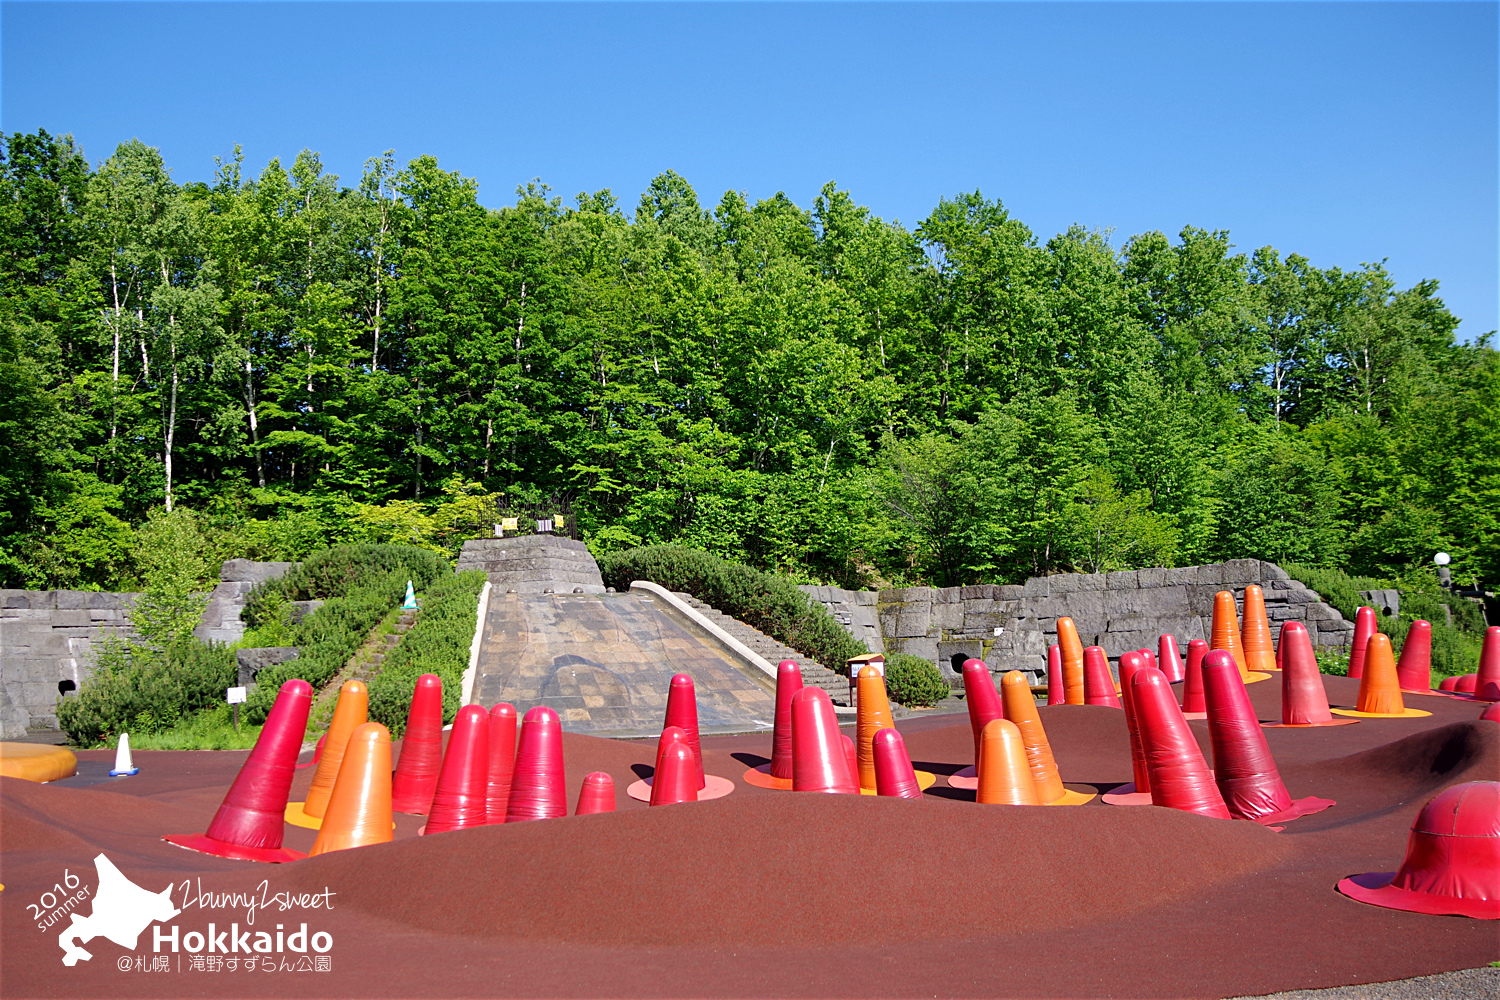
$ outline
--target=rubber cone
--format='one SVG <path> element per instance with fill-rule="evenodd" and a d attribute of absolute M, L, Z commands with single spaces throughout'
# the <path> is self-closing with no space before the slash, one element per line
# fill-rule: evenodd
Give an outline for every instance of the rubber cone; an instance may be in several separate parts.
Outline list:
<path fill-rule="evenodd" d="M 1443 678 L 1439 683 L 1438 690 L 1443 691 L 1455 691 L 1460 676 L 1450 675 Z"/>
<path fill-rule="evenodd" d="M 1202 666 L 1208 710 L 1208 720 L 1213 756 L 1214 779 L 1225 805 L 1234 818 L 1260 821 L 1292 811 L 1292 801 L 1281 778 L 1249 699 L 1243 680 L 1229 655 L 1223 651 L 1213 651 L 1206 656 Z"/>
<path fill-rule="evenodd" d="M 1278 651 L 1282 664 L 1282 714 L 1280 724 L 1267 724 L 1289 727 L 1320 727 L 1350 724 L 1359 720 L 1345 719 L 1334 719 L 1330 712 L 1325 689 L 1314 653 L 1309 632 L 1301 622 L 1289 621 L 1282 624 Z"/>
<path fill-rule="evenodd" d="M 1143 648 L 1137 651 L 1142 658 L 1143 664 L 1141 665 L 1159 669 L 1155 652 L 1147 648 Z M 1121 694 L 1123 705 L 1123 690 Z"/>
<path fill-rule="evenodd" d="M 1398 684 L 1403 691 L 1427 693 L 1431 691 L 1431 623 L 1420 619 L 1412 622 L 1405 639 L 1397 666 Z"/>
<path fill-rule="evenodd" d="M 1248 672 L 1241 640 L 1241 635 L 1233 592 L 1221 591 L 1215 594 L 1210 644 L 1212 650 L 1222 650 L 1230 652 L 1243 675 Z"/>
<path fill-rule="evenodd" d="M 778 663 L 773 739 L 773 751 L 770 773 L 774 778 L 791 779 L 793 774 L 791 704 L 793 696 L 803 688 L 803 680 L 798 662 L 788 659 Z"/>
<path fill-rule="evenodd" d="M 1026 675 L 1020 671 L 1013 670 L 1006 673 L 1001 680 L 1002 695 L 1007 719 L 1015 725 L 1020 734 L 1027 761 L 1039 802 L 1046 805 L 1061 805 L 1082 804 L 1094 796 L 1069 791 L 1063 784 Z"/>
<path fill-rule="evenodd" d="M 1364 903 L 1418 913 L 1456 915 L 1489 920 L 1500 919 L 1500 781 L 1475 781 L 1454 785 L 1438 793 L 1422 809 L 1411 828 L 1405 856 L 1398 871 L 1350 876 L 1337 884 L 1338 891 Z"/>
<path fill-rule="evenodd" d="M 344 762 L 341 768 L 319 833 L 310 855 L 388 842 L 393 839 L 391 740 L 388 729 L 378 723 L 365 723 L 355 729 L 347 743 Z"/>
<path fill-rule="evenodd" d="M 1122 708 L 1121 702 L 1115 691 L 1114 682 L 1109 670 L 1107 657 L 1102 647 L 1091 646 L 1084 649 L 1085 699 L 1086 704 Z"/>
<path fill-rule="evenodd" d="M 486 823 L 491 825 L 505 823 L 514 769 L 517 723 L 517 712 L 512 704 L 501 702 L 492 707 L 488 715 L 488 758 L 486 788 Z"/>
<path fill-rule="evenodd" d="M 1246 670 L 1263 672 L 1276 669 L 1276 660 L 1262 587 L 1252 584 L 1245 587 L 1243 621 L 1241 629 L 1241 642 Z"/>
<path fill-rule="evenodd" d="M 876 777 L 872 738 L 878 730 L 894 728 L 884 678 L 873 666 L 864 666 L 859 671 L 857 679 L 857 760 L 861 788 L 876 789 Z"/>
<path fill-rule="evenodd" d="M 854 778 L 857 786 L 859 772 L 857 748 L 852 738 L 842 733 L 840 739 L 843 745 L 846 763 L 850 775 Z"/>
<path fill-rule="evenodd" d="M 1083 647 L 1074 622 L 1070 617 L 1058 617 L 1056 625 L 1058 641 L 1061 653 L 1065 700 L 1067 704 L 1085 704 Z"/>
<path fill-rule="evenodd" d="M 342 685 L 328 730 L 324 753 L 315 772 L 301 812 L 306 816 L 320 821 L 324 814 L 343 758 L 348 740 L 355 728 L 367 722 L 368 690 L 363 681 L 349 680 Z"/>
<path fill-rule="evenodd" d="M 130 746 L 128 733 L 121 733 L 117 742 L 114 766 L 109 772 L 110 777 L 125 776 L 132 776 L 138 774 L 139 768 L 134 765 Z"/>
<path fill-rule="evenodd" d="M 652 780 L 654 785 L 655 776 L 662 768 L 666 750 L 671 746 L 678 744 L 686 744 L 686 733 L 678 726 L 669 726 L 664 729 L 659 737 L 655 759 Z"/>
<path fill-rule="evenodd" d="M 1056 705 L 1065 703 L 1065 690 L 1062 665 L 1061 647 L 1055 643 L 1048 647 L 1048 689 L 1047 702 L 1048 706 Z"/>
<path fill-rule="evenodd" d="M 1455 693 L 1473 695 L 1477 688 L 1477 673 L 1470 673 L 1457 676 L 1454 680 L 1451 690 Z"/>
<path fill-rule="evenodd" d="M 1131 695 L 1147 764 L 1153 804 L 1215 818 L 1230 819 L 1230 815 L 1195 739 L 1175 702 L 1169 683 L 1160 671 L 1147 668 L 1137 671 L 1133 678 Z"/>
<path fill-rule="evenodd" d="M 1209 650 L 1207 642 L 1195 639 L 1190 641 L 1187 654 L 1181 710 L 1186 715 L 1192 714 L 1202 718 L 1206 712 L 1201 671 L 1201 664 L 1204 657 Z"/>
<path fill-rule="evenodd" d="M 1171 634 L 1164 634 L 1159 637 L 1157 657 L 1159 666 L 1170 683 L 1181 682 L 1185 676 L 1184 668 L 1175 636 Z"/>
<path fill-rule="evenodd" d="M 1492 721 L 1500 723 L 1500 702 L 1488 704 L 1479 717 L 1481 721 Z"/>
<path fill-rule="evenodd" d="M 699 789 L 706 787 L 706 774 L 703 766 L 698 724 L 696 697 L 693 679 L 685 673 L 678 673 L 671 678 L 665 716 L 664 727 L 675 726 L 682 729 L 685 735 L 685 742 L 693 754 Z"/>
<path fill-rule="evenodd" d="M 396 812 L 427 815 L 436 787 L 442 759 L 442 685 L 438 675 L 427 673 L 417 679 L 411 700 L 398 763 L 392 781 L 392 804 Z"/>
<path fill-rule="evenodd" d="M 1389 637 L 1376 631 L 1367 641 L 1363 675 L 1355 710 L 1333 709 L 1335 714 L 1363 717 L 1428 717 L 1430 712 L 1408 708 L 1404 704 L 1397 675 Z"/>
<path fill-rule="evenodd" d="M 1127 722 L 1131 754 L 1134 792 L 1150 794 L 1150 780 L 1138 723 L 1130 689 L 1131 682 L 1137 672 L 1148 666 L 1137 653 L 1126 653 L 1120 657 L 1119 668 L 1122 700 Z"/>
<path fill-rule="evenodd" d="M 295 766 L 299 769 L 316 766 L 321 759 L 325 744 L 327 735 L 326 730 L 316 742 L 311 760 L 306 763 L 300 763 Z"/>
<path fill-rule="evenodd" d="M 535 706 L 525 714 L 519 736 L 506 823 L 557 818 L 567 816 L 565 777 L 560 722 L 556 713 L 545 706 Z"/>
<path fill-rule="evenodd" d="M 1040 799 L 1028 763 L 1020 731 L 1014 723 L 1004 719 L 994 719 L 986 725 L 981 735 L 981 752 L 978 770 L 977 801 L 984 804 L 1041 805 Z"/>
<path fill-rule="evenodd" d="M 172 835 L 162 838 L 179 846 L 220 857 L 269 862 L 285 862 L 305 857 L 304 853 L 283 848 L 284 818 L 296 763 L 303 742 L 312 701 L 312 689 L 306 681 L 296 679 L 285 681 L 250 753 L 204 835 Z"/>
<path fill-rule="evenodd" d="M 654 775 L 649 805 L 654 806 L 696 802 L 698 798 L 698 790 L 695 786 L 696 778 L 694 756 L 690 747 L 686 742 L 673 742 L 666 747 L 661 757 L 661 767 Z"/>
<path fill-rule="evenodd" d="M 1004 709 L 987 666 L 983 661 L 971 658 L 965 661 L 962 667 L 965 696 L 974 742 L 975 764 L 977 768 L 980 739 L 983 728 L 991 720 L 1004 717 Z"/>
<path fill-rule="evenodd" d="M 574 815 L 587 815 L 614 812 L 616 808 L 616 799 L 613 779 L 608 773 L 595 771 L 586 775 L 581 788 Z"/>
<path fill-rule="evenodd" d="M 794 770 L 793 791 L 858 794 L 859 790 L 856 776 L 850 772 L 832 704 L 827 693 L 820 688 L 806 687 L 793 697 Z"/>
<path fill-rule="evenodd" d="M 489 756 L 489 717 L 480 705 L 467 705 L 460 709 L 454 721 L 425 831 L 432 834 L 487 824 L 488 805 L 486 800 Z"/>
<path fill-rule="evenodd" d="M 1474 693 L 1476 699 L 1486 701 L 1500 701 L 1500 626 L 1491 626 L 1486 630 L 1481 651 L 1480 663 L 1475 682 Z"/>
<path fill-rule="evenodd" d="M 901 735 L 895 728 L 886 728 L 876 732 L 872 739 L 876 776 L 877 794 L 882 796 L 921 799 L 923 795 Z"/>
<path fill-rule="evenodd" d="M 1362 679 L 1366 660 L 1368 640 L 1377 631 L 1375 610 L 1371 607 L 1361 606 L 1356 609 L 1356 618 L 1347 676 L 1353 679 Z"/>

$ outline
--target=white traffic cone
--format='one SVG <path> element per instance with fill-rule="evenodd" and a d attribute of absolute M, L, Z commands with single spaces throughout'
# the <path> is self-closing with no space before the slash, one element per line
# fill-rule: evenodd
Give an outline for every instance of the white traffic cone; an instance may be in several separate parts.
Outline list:
<path fill-rule="evenodd" d="M 136 775 L 140 769 L 133 765 L 128 733 L 122 733 L 119 738 L 116 753 L 114 768 L 109 771 L 110 776 L 123 776 Z"/>

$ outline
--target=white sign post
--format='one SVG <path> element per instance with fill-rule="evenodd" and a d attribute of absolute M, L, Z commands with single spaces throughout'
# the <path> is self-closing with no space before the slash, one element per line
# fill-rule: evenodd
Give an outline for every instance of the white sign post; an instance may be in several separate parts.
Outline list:
<path fill-rule="evenodd" d="M 239 705 L 247 701 L 247 687 L 243 686 L 231 687 L 226 690 L 227 702 L 233 706 L 233 724 L 235 732 L 238 733 Z"/>

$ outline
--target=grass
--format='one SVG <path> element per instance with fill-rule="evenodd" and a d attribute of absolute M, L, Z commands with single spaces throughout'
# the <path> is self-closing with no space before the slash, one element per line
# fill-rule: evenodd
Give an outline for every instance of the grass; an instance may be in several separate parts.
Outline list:
<path fill-rule="evenodd" d="M 129 732 L 132 750 L 232 750 L 253 748 L 262 726 L 247 723 L 242 709 L 238 733 L 234 730 L 230 705 L 222 704 L 204 710 L 179 720 L 175 725 L 157 732 Z M 110 746 L 114 744 L 105 743 L 101 746 Z"/>

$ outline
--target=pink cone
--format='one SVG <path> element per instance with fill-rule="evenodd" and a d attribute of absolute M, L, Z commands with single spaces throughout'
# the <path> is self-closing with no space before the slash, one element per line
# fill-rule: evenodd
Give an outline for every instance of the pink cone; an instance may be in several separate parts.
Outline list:
<path fill-rule="evenodd" d="M 851 771 L 829 695 L 820 688 L 806 687 L 793 697 L 794 767 L 793 790 L 800 791 L 859 794 L 857 772 Z"/>
<path fill-rule="evenodd" d="M 791 779 L 793 772 L 791 707 L 792 697 L 803 688 L 803 680 L 798 663 L 794 660 L 788 659 L 778 663 L 773 739 L 773 750 L 770 774 L 776 778 Z"/>
<path fill-rule="evenodd" d="M 1171 634 L 1164 634 L 1159 637 L 1158 650 L 1159 667 L 1167 678 L 1169 682 L 1174 683 L 1182 681 L 1185 675 L 1175 636 Z"/>
<path fill-rule="evenodd" d="M 649 805 L 656 806 L 698 801 L 698 789 L 694 787 L 696 778 L 693 754 L 689 745 L 683 742 L 674 742 L 666 747 L 661 758 L 661 769 L 653 776 L 652 793 Z"/>
<path fill-rule="evenodd" d="M 1490 626 L 1486 631 L 1483 641 L 1478 672 L 1475 681 L 1474 692 L 1476 699 L 1487 701 L 1500 701 L 1500 626 Z"/>
<path fill-rule="evenodd" d="M 616 799 L 613 779 L 607 772 L 591 772 L 585 776 L 575 811 L 575 815 L 587 815 L 601 813 L 614 812 L 616 808 Z"/>
<path fill-rule="evenodd" d="M 1066 704 L 1062 666 L 1061 649 L 1059 645 L 1053 644 L 1048 647 L 1048 706 Z"/>
<path fill-rule="evenodd" d="M 1141 741 L 1130 688 L 1131 681 L 1136 673 L 1147 666 L 1139 653 L 1127 653 L 1120 656 L 1119 667 L 1122 701 L 1128 728 L 1135 791 L 1139 793 L 1150 793 L 1149 774 Z"/>
<path fill-rule="evenodd" d="M 1290 809 L 1292 803 L 1251 704 L 1239 670 L 1231 655 L 1224 651 L 1212 651 L 1205 657 L 1202 667 L 1208 711 L 1208 720 L 1214 760 L 1214 778 L 1226 806 L 1235 818 L 1255 820 Z"/>
<path fill-rule="evenodd" d="M 873 738 L 877 794 L 883 796 L 920 799 L 923 795 L 902 737 L 895 728 L 877 730 Z"/>
<path fill-rule="evenodd" d="M 535 706 L 525 714 L 519 736 L 506 823 L 563 817 L 567 815 L 565 777 L 560 722 L 554 710 L 544 706 Z"/>
<path fill-rule="evenodd" d="M 988 668 L 983 661 L 971 658 L 962 663 L 962 672 L 966 701 L 975 747 L 975 761 L 977 766 L 980 734 L 985 724 L 996 718 L 1003 718 L 1003 706 Z"/>
<path fill-rule="evenodd" d="M 1206 712 L 1201 671 L 1201 662 L 1210 648 L 1205 640 L 1190 640 L 1187 654 L 1181 710 L 1184 713 L 1202 713 Z"/>
<path fill-rule="evenodd" d="M 1114 689 L 1114 683 L 1109 670 L 1107 657 L 1104 650 L 1098 646 L 1085 647 L 1083 652 L 1085 692 L 1085 704 L 1118 708 L 1123 707 Z"/>
<path fill-rule="evenodd" d="M 1431 623 L 1420 619 L 1412 622 L 1403 644 L 1400 658 L 1397 665 L 1398 683 L 1401 690 L 1426 692 L 1431 690 Z"/>
<path fill-rule="evenodd" d="M 693 754 L 699 789 L 706 787 L 706 776 L 702 761 L 702 754 L 699 735 L 696 697 L 693 679 L 684 672 L 672 676 L 665 716 L 664 727 L 676 726 L 684 731 L 686 744 Z"/>
<path fill-rule="evenodd" d="M 1328 725 L 1334 722 L 1307 628 L 1301 622 L 1289 621 L 1281 626 L 1278 653 L 1282 666 L 1282 724 L 1295 726 Z"/>
<path fill-rule="evenodd" d="M 487 803 L 486 799 L 489 755 L 488 737 L 489 721 L 487 713 L 481 706 L 469 705 L 460 709 L 454 721 L 425 830 L 427 835 L 486 824 L 487 819 Z"/>
<path fill-rule="evenodd" d="M 1355 626 L 1347 676 L 1353 679 L 1362 679 L 1368 640 L 1370 635 L 1377 631 L 1375 610 L 1371 607 L 1362 606 L 1357 608 Z"/>
<path fill-rule="evenodd" d="M 1227 819 L 1231 817 L 1193 735 L 1176 704 L 1169 684 L 1159 670 L 1143 668 L 1132 677 L 1132 697 L 1148 767 L 1153 805 L 1168 807 L 1216 818 Z"/>
<path fill-rule="evenodd" d="M 442 761 L 442 686 L 439 676 L 428 673 L 420 676 L 415 684 L 401 745 L 400 757 L 392 778 L 392 807 L 395 812 L 425 815 L 429 812 L 437 784 Z"/>
<path fill-rule="evenodd" d="M 492 707 L 489 713 L 489 755 L 486 800 L 486 823 L 500 824 L 505 822 L 508 806 L 514 766 L 517 726 L 517 714 L 514 705 L 502 702 Z"/>

